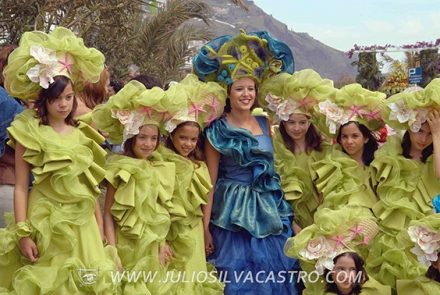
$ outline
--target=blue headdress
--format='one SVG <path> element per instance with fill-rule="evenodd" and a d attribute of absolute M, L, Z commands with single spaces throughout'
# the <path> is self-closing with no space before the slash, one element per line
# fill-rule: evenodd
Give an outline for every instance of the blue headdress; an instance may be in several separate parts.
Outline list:
<path fill-rule="evenodd" d="M 261 83 L 264 79 L 282 72 L 294 73 L 294 60 L 293 55 L 290 49 L 286 44 L 271 37 L 270 33 L 263 31 L 246 34 L 245 30 L 241 30 L 240 34 L 234 37 L 227 35 L 216 38 L 203 46 L 193 59 L 193 72 L 203 81 L 214 81 L 226 86 L 231 84 L 235 80 L 242 77 L 252 77 L 256 82 Z"/>

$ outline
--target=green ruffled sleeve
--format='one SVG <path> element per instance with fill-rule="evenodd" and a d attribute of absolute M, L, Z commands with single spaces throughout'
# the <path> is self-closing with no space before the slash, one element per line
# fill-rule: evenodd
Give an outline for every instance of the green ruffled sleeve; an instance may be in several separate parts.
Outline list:
<path fill-rule="evenodd" d="M 41 150 L 41 144 L 37 137 L 27 135 L 38 132 L 39 120 L 35 117 L 36 115 L 35 111 L 31 109 L 28 109 L 17 115 L 11 125 L 7 130 L 9 134 L 9 138 L 8 145 L 15 149 L 16 144 L 17 142 L 24 146 L 27 150 L 32 151 L 35 153 L 39 153 Z"/>
<path fill-rule="evenodd" d="M 50 198 L 54 198 L 57 202 L 72 201 L 74 197 L 83 198 L 87 196 L 96 197 L 100 192 L 97 185 L 104 179 L 105 151 L 98 145 L 104 140 L 101 135 L 87 124 L 79 122 L 78 126 L 68 135 L 58 135 L 51 126 L 40 124 L 40 120 L 36 118 L 35 110 L 28 109 L 18 115 L 8 129 L 10 137 L 9 145 L 14 148 L 18 141 L 25 149 L 23 159 L 31 165 L 34 178 L 34 184 L 41 184 L 45 181 L 44 189 Z"/>
<path fill-rule="evenodd" d="M 377 185 L 376 189 L 380 200 L 372 209 L 382 225 L 386 230 L 394 232 L 399 231 L 403 228 L 407 228 L 409 221 L 422 218 L 427 215 L 433 214 L 432 200 L 440 191 L 440 182 L 435 176 L 433 158 L 431 155 L 425 163 L 406 158 L 402 156 L 402 149 L 400 145 L 400 139 L 397 137 L 392 137 L 375 153 L 375 160 L 371 163 L 373 178 Z"/>
<path fill-rule="evenodd" d="M 275 166 L 277 171 L 281 178 L 281 183 L 286 199 L 291 205 L 294 211 L 295 217 L 295 222 L 303 227 L 313 224 L 313 216 L 319 204 L 319 197 L 313 183 L 310 168 L 312 164 L 323 157 L 326 149 L 324 148 L 322 152 L 317 152 L 294 154 L 286 147 L 278 128 L 274 131 L 273 141 L 275 160 Z"/>
<path fill-rule="evenodd" d="M 423 276 L 421 276 L 414 280 L 397 280 L 397 294 L 402 295 L 423 295 L 440 294 L 440 283 Z"/>
<path fill-rule="evenodd" d="M 176 183 L 173 195 L 173 204 L 176 203 L 183 207 L 185 211 L 183 218 L 186 220 L 185 223 L 191 225 L 199 218 L 203 216 L 201 209 L 201 206 L 207 203 L 208 194 L 212 187 L 208 169 L 204 162 L 200 162 L 196 163 L 177 154 L 164 146 L 159 146 L 158 151 L 164 160 L 174 163 L 176 166 Z"/>
<path fill-rule="evenodd" d="M 353 206 L 361 206 L 369 210 L 377 203 L 377 198 L 370 184 L 370 171 L 368 167 L 362 168 L 356 161 L 352 159 L 340 149 L 339 145 L 334 145 L 324 158 L 312 164 L 312 169 L 315 173 L 314 178 L 314 182 L 318 191 L 323 194 L 323 204 L 318 208 L 324 208 L 337 209 L 348 205 Z"/>
<path fill-rule="evenodd" d="M 114 203 L 111 209 L 112 214 L 123 235 L 133 238 L 141 238 L 145 235 L 150 235 L 151 240 L 163 241 L 168 231 L 170 223 L 169 208 L 172 206 L 171 201 L 171 197 L 174 186 L 174 177 L 169 177 L 175 174 L 175 167 L 173 163 L 159 162 L 150 163 L 145 160 L 136 159 L 120 155 L 113 155 L 108 158 L 106 169 L 106 178 L 116 189 L 114 199 Z"/>

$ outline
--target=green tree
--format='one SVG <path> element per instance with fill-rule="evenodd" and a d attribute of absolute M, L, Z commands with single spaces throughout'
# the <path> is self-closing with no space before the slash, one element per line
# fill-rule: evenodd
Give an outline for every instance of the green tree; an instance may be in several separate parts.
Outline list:
<path fill-rule="evenodd" d="M 376 56 L 376 52 L 361 52 L 358 56 L 358 60 L 351 64 L 358 67 L 358 74 L 356 77 L 356 82 L 362 85 L 364 88 L 375 91 L 378 90 L 382 83 L 383 79 L 380 69 L 380 65 L 377 60 Z"/>
<path fill-rule="evenodd" d="M 423 81 L 422 85 L 420 86 L 424 87 L 435 78 L 439 76 L 439 68 L 438 70 L 439 58 L 438 49 L 436 48 L 434 49 L 427 49 L 420 51 L 420 65 L 422 69 Z"/>
<path fill-rule="evenodd" d="M 201 1 L 195 0 L 167 0 L 165 7 L 152 15 L 149 7 L 158 3 L 144 0 L 2 0 L 0 6 L 0 44 L 17 44 L 22 34 L 27 31 L 38 30 L 48 32 L 56 26 L 63 26 L 72 30 L 82 37 L 88 46 L 96 47 L 103 52 L 106 57 L 106 63 L 116 77 L 123 77 L 127 71 L 127 66 L 133 63 L 140 65 L 141 71 L 156 74 L 165 80 L 177 79 L 180 69 L 189 53 L 188 45 L 190 40 L 199 39 L 206 39 L 210 36 L 207 30 L 198 30 L 187 23 L 191 19 L 200 19 L 207 23 L 210 11 L 208 6 Z"/>

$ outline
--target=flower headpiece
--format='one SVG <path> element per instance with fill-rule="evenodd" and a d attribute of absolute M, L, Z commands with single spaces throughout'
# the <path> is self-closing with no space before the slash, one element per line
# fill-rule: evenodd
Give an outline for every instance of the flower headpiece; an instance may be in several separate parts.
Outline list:
<path fill-rule="evenodd" d="M 294 61 L 292 53 L 289 47 L 284 43 L 275 39 L 267 32 L 253 32 L 248 34 L 242 29 L 240 34 L 234 37 L 227 35 L 216 38 L 205 45 L 201 49 L 193 59 L 193 69 L 195 74 L 203 81 L 212 81 L 217 82 L 225 86 L 230 85 L 235 80 L 242 77 L 251 77 L 258 83 L 262 82 L 265 78 L 284 72 L 293 73 L 294 69 Z"/>
<path fill-rule="evenodd" d="M 316 106 L 317 111 L 321 114 L 317 119 L 317 124 L 320 130 L 326 130 L 325 133 L 330 136 L 335 136 L 338 128 L 350 121 L 356 121 L 366 126 L 372 131 L 377 131 L 385 126 L 384 122 L 382 118 L 382 112 L 384 108 L 386 94 L 380 92 L 367 90 L 359 84 L 355 83 L 353 84 L 347 85 L 335 92 L 334 100 L 329 99 L 321 102 Z"/>
<path fill-rule="evenodd" d="M 297 258 L 309 263 L 313 263 L 319 274 L 323 274 L 325 269 L 332 270 L 334 266 L 333 259 L 340 254 L 347 252 L 356 252 L 362 256 L 366 256 L 368 245 L 378 232 L 378 227 L 376 223 L 360 209 L 355 208 L 334 210 L 325 208 L 316 212 L 315 219 L 315 223 L 309 226 L 304 229 L 294 237 L 287 240 L 284 251 L 288 256 Z"/>
<path fill-rule="evenodd" d="M 407 231 L 409 238 L 415 245 L 411 250 L 412 253 L 416 255 L 419 262 L 424 265 L 428 267 L 432 264 L 430 263 L 437 261 L 440 248 L 440 214 L 434 214 L 425 217 L 419 220 L 410 222 L 410 224 Z"/>
<path fill-rule="evenodd" d="M 171 100 L 161 88 L 155 87 L 151 89 L 146 89 L 144 85 L 137 81 L 133 80 L 126 84 L 118 93 L 111 97 L 105 104 L 97 106 L 93 111 L 92 117 L 98 129 L 108 133 L 111 141 L 118 144 L 125 141 L 139 133 L 139 128 L 146 124 L 152 124 L 158 126 L 163 130 L 163 123 L 185 106 L 182 102 Z"/>
<path fill-rule="evenodd" d="M 202 129 L 216 119 L 222 115 L 226 99 L 226 91 L 216 83 L 212 82 L 201 82 L 195 75 L 189 74 L 181 82 L 173 84 L 170 87 L 166 92 L 167 97 L 171 100 L 176 101 L 180 101 L 183 106 L 180 110 L 169 118 L 165 125 L 165 129 L 170 133 L 181 123 L 187 121 L 197 122 Z"/>
<path fill-rule="evenodd" d="M 82 39 L 75 36 L 73 32 L 68 29 L 58 26 L 55 30 L 48 34 L 38 31 L 24 33 L 20 40 L 19 47 L 14 50 L 9 56 L 8 63 L 3 72 L 5 79 L 5 87 L 12 96 L 22 99 L 36 99 L 42 88 L 47 89 L 52 82 L 54 77 L 60 75 L 70 78 L 76 91 L 80 90 L 85 80 L 93 83 L 98 81 L 103 70 L 105 58 L 97 49 L 85 47 Z"/>
<path fill-rule="evenodd" d="M 423 124 L 427 121 L 429 111 L 434 108 L 439 109 L 440 107 L 440 77 L 431 81 L 424 89 L 420 88 L 411 88 L 388 98 L 386 102 L 387 107 L 384 111 L 384 118 L 390 126 L 397 129 L 406 130 L 408 129 L 414 132 L 418 132 Z"/>
<path fill-rule="evenodd" d="M 315 105 L 324 100 L 333 97 L 336 90 L 333 86 L 333 81 L 326 79 L 322 79 L 318 73 L 310 69 L 306 69 L 294 73 L 292 75 L 285 73 L 269 78 L 261 85 L 259 93 L 259 101 L 260 105 L 265 106 L 277 120 L 287 121 L 292 113 L 299 113 L 312 117 Z"/>

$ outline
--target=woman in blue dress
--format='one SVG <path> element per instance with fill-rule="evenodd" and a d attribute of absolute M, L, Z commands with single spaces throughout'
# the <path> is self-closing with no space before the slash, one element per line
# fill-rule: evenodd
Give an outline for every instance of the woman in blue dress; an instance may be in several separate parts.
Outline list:
<path fill-rule="evenodd" d="M 285 241 L 293 235 L 292 229 L 293 213 L 281 189 L 279 176 L 275 173 L 272 143 L 270 133 L 270 125 L 266 117 L 252 115 L 252 110 L 256 103 L 257 85 L 271 69 L 265 67 L 268 63 L 261 60 L 269 57 L 268 41 L 282 49 L 278 51 L 279 71 L 293 71 L 293 60 L 290 50 L 282 43 L 271 38 L 267 33 L 261 32 L 248 35 L 243 32 L 232 40 L 218 38 L 205 45 L 194 61 L 195 73 L 203 80 L 211 80 L 201 65 L 207 61 L 217 61 L 219 75 L 225 79 L 216 81 L 225 82 L 228 96 L 223 117 L 213 122 L 205 131 L 207 140 L 205 143 L 206 161 L 215 189 L 210 193 L 208 205 L 204 207 L 205 246 L 209 259 L 216 267 L 222 280 L 226 283 L 225 294 L 297 294 L 295 270 L 297 269 L 297 261 L 284 255 L 283 248 Z M 245 67 L 250 61 L 253 57 L 253 67 Z M 211 59 L 213 51 L 218 59 Z M 258 61 L 256 54 L 262 58 Z M 267 54 L 263 57 L 262 50 Z"/>

